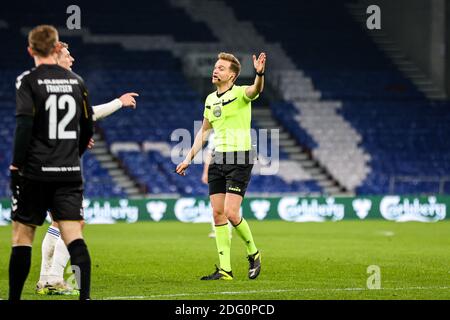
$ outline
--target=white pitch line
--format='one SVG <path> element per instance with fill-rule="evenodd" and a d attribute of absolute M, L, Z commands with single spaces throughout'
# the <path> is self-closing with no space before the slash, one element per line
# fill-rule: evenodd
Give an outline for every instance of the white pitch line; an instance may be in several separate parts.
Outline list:
<path fill-rule="evenodd" d="M 397 291 L 420 290 L 449 290 L 450 286 L 443 286 L 439 287 L 408 287 L 371 289 L 363 288 L 312 288 L 290 289 L 268 290 L 260 290 L 238 291 L 211 292 L 191 293 L 165 294 L 143 296 L 129 296 L 107 297 L 103 298 L 103 300 L 112 300 L 135 299 L 141 299 L 164 298 L 191 296 L 214 295 L 238 295 L 242 294 L 263 293 L 270 293 L 293 292 L 298 292 L 321 291 L 383 291 Z"/>

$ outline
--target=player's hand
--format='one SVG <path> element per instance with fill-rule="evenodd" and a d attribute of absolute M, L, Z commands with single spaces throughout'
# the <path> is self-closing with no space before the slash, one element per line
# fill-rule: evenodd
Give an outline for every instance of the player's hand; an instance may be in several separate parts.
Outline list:
<path fill-rule="evenodd" d="M 184 176 L 186 175 L 186 171 L 189 166 L 189 163 L 188 163 L 184 161 L 178 165 L 175 171 L 178 174 L 182 176 Z"/>
<path fill-rule="evenodd" d="M 263 73 L 265 71 L 266 55 L 264 52 L 261 52 L 257 60 L 256 55 L 253 55 L 253 61 L 255 70 L 259 73 Z"/>
<path fill-rule="evenodd" d="M 208 174 L 207 172 L 203 174 L 202 175 L 201 181 L 205 184 L 208 184 Z"/>
<path fill-rule="evenodd" d="M 95 144 L 95 140 L 91 138 L 89 141 L 87 148 L 90 149 L 92 149 L 93 148 Z"/>
<path fill-rule="evenodd" d="M 138 97 L 140 95 L 136 93 L 125 93 L 118 99 L 122 102 L 122 106 L 125 107 L 130 107 L 134 109 L 136 108 L 136 101 L 134 97 Z"/>

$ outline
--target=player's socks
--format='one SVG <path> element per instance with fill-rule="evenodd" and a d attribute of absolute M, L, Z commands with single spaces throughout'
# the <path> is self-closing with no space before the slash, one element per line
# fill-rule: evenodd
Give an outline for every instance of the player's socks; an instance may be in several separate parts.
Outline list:
<path fill-rule="evenodd" d="M 216 238 L 216 243 L 219 256 L 220 268 L 228 272 L 232 271 L 231 270 L 231 258 L 230 254 L 231 248 L 231 241 L 228 223 L 223 225 L 215 226 Z"/>
<path fill-rule="evenodd" d="M 211 220 L 211 227 L 212 227 L 211 231 L 208 235 L 208 237 L 213 238 L 215 238 L 216 234 L 215 236 L 215 225 L 213 217 Z"/>
<path fill-rule="evenodd" d="M 61 282 L 65 281 L 64 280 L 64 271 L 67 264 L 70 258 L 70 255 L 66 246 L 64 242 L 61 237 L 57 241 L 54 251 L 53 260 L 50 270 L 49 275 L 49 283 Z"/>
<path fill-rule="evenodd" d="M 40 277 L 39 282 L 42 282 L 44 284 L 49 281 L 50 270 L 51 270 L 55 248 L 57 242 L 60 237 L 60 233 L 59 229 L 52 226 L 51 225 L 48 229 L 46 234 L 42 243 L 42 253 L 41 264 Z"/>
<path fill-rule="evenodd" d="M 249 226 L 247 222 L 244 218 L 242 218 L 239 224 L 235 226 L 234 226 L 236 231 L 240 237 L 240 238 L 244 240 L 246 247 L 248 256 L 253 255 L 258 251 L 255 245 L 251 231 Z"/>
<path fill-rule="evenodd" d="M 77 239 L 68 244 L 67 248 L 70 254 L 71 262 L 72 267 L 75 268 L 76 276 L 78 282 L 78 286 L 80 290 L 80 300 L 86 300 L 90 299 L 90 286 L 91 264 L 90 256 L 86 245 L 83 239 Z"/>
<path fill-rule="evenodd" d="M 24 284 L 29 273 L 31 262 L 31 246 L 16 246 L 12 248 L 9 266 L 9 300 L 20 300 L 20 299 Z"/>

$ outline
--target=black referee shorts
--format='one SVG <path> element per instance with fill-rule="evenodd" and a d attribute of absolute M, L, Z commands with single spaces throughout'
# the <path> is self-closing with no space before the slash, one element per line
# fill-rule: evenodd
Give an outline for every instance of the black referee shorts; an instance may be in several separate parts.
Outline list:
<path fill-rule="evenodd" d="M 12 191 L 12 208 L 11 219 L 28 225 L 41 226 L 44 222 L 47 215 L 47 211 L 51 212 L 54 221 L 67 220 L 79 221 L 84 219 L 82 206 L 83 196 L 83 186 L 82 182 L 48 182 L 31 180 L 22 176 L 18 189 Z"/>
<path fill-rule="evenodd" d="M 215 152 L 208 170 L 208 175 L 209 195 L 220 193 L 231 193 L 240 195 L 244 197 L 247 188 L 250 181 L 252 168 L 253 168 L 253 159 L 251 156 L 251 152 L 247 151 L 243 152 L 231 152 L 223 153 Z"/>

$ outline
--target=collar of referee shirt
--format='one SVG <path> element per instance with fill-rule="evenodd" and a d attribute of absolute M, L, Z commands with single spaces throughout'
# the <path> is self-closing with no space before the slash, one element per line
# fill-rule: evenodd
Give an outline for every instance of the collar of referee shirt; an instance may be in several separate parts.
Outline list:
<path fill-rule="evenodd" d="M 216 93 L 216 94 L 218 98 L 219 98 L 225 94 L 227 92 L 231 90 L 234 86 L 234 83 L 230 88 L 223 92 L 224 93 L 219 94 L 217 90 Z"/>

